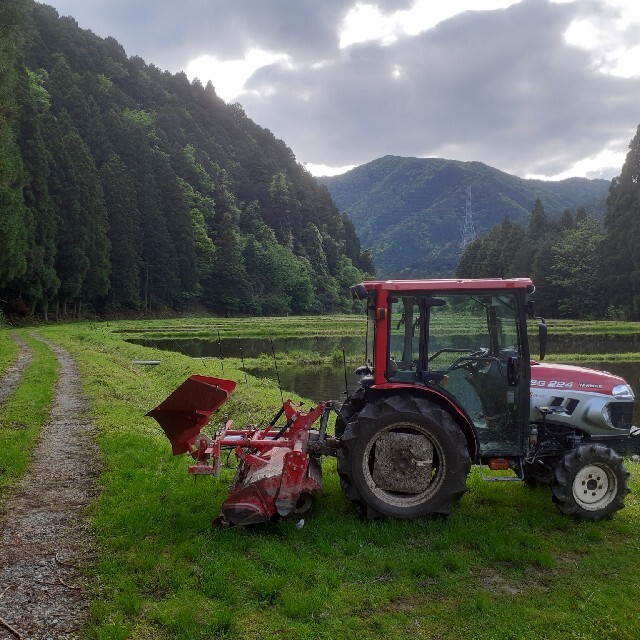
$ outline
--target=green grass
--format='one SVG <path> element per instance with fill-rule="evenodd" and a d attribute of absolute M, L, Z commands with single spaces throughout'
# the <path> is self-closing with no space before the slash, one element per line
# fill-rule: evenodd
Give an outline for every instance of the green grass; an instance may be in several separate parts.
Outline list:
<path fill-rule="evenodd" d="M 332 316 L 310 316 L 251 318 L 198 318 L 163 320 L 133 321 L 117 323 L 104 323 L 129 337 L 148 339 L 169 339 L 194 338 L 217 339 L 218 335 L 222 338 L 251 337 L 268 337 L 353 336 L 364 335 L 366 319 L 363 315 L 334 315 Z"/>
<path fill-rule="evenodd" d="M 18 353 L 18 346 L 11 337 L 11 333 L 9 330 L 0 328 L 0 376 L 2 376 L 10 365 L 15 361 Z"/>
<path fill-rule="evenodd" d="M 595 363 L 602 363 L 603 365 L 607 363 L 638 362 L 640 359 L 640 352 L 626 352 L 624 353 L 600 353 L 596 354 L 582 353 L 565 353 L 561 354 L 555 353 L 551 353 L 546 356 L 544 362 L 550 362 L 566 364 Z M 533 353 L 531 358 L 536 359 L 537 354 Z"/>
<path fill-rule="evenodd" d="M 521 484 L 483 483 L 474 469 L 469 480 L 470 489 L 449 519 L 424 522 L 362 522 L 341 493 L 333 459 L 324 462 L 324 485 L 302 530 L 287 522 L 248 530 L 211 530 L 210 524 L 225 496 L 233 471 L 224 469 L 220 480 L 188 477 L 186 456 L 171 457 L 170 447 L 154 421 L 143 416 L 190 374 L 222 375 L 219 361 L 194 361 L 177 353 L 162 352 L 160 367 L 142 367 L 130 361 L 159 355 L 151 349 L 123 342 L 116 323 L 49 327 L 40 332 L 70 350 L 77 359 L 98 427 L 103 469 L 100 478 L 100 497 L 90 510 L 101 553 L 90 569 L 93 587 L 89 637 L 100 639 L 294 638 L 299 639 L 386 638 L 635 638 L 640 630 L 637 595 L 640 584 L 640 545 L 638 541 L 640 468 L 630 462 L 632 492 L 625 509 L 608 522 L 578 524 L 558 513 L 547 489 L 532 490 Z M 226 359 L 224 374 L 240 383 L 224 409 L 240 425 L 268 419 L 279 405 L 279 393 L 272 382 L 250 378 L 246 385 L 237 360 Z"/>
<path fill-rule="evenodd" d="M 631 322 L 607 320 L 573 320 L 549 319 L 547 323 L 549 327 L 549 331 L 555 334 L 586 335 L 631 335 L 640 333 L 640 323 L 636 322 Z M 533 333 L 537 333 L 537 321 L 531 321 L 529 325 L 529 330 Z"/>
<path fill-rule="evenodd" d="M 57 372 L 57 363 L 53 352 L 45 345 L 28 336 L 24 331 L 20 333 L 33 351 L 33 358 L 18 387 L 0 408 L 0 507 L 2 507 L 6 489 L 14 483 L 24 472 L 31 458 L 35 444 L 42 428 L 48 418 Z"/>

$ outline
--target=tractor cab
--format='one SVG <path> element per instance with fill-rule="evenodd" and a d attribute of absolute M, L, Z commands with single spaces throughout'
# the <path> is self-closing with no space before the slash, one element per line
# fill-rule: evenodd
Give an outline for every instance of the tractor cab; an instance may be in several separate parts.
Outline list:
<path fill-rule="evenodd" d="M 526 329 L 526 295 L 534 290 L 529 279 L 487 280 L 451 280 L 367 282 L 353 293 L 358 297 L 365 295 L 368 302 L 368 376 L 362 382 L 374 391 L 402 387 L 422 388 L 425 393 L 437 396 L 441 403 L 449 404 L 457 415 L 470 425 L 474 434 L 476 453 L 481 456 L 520 457 L 524 452 L 528 442 L 529 406 L 529 353 Z"/>

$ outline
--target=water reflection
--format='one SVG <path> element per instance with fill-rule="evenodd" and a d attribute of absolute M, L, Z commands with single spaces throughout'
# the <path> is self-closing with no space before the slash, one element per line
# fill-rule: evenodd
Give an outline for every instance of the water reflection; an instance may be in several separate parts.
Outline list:
<path fill-rule="evenodd" d="M 312 365 L 299 367 L 293 366 L 278 365 L 278 371 L 281 385 L 286 395 L 287 392 L 319 402 L 325 400 L 333 400 L 341 403 L 345 398 L 345 387 L 350 394 L 355 390 L 358 384 L 359 377 L 352 373 L 353 367 L 347 367 L 347 375 L 345 384 L 345 375 L 343 367 L 324 365 Z M 256 377 L 277 380 L 275 371 L 247 368 L 247 373 Z"/>
<path fill-rule="evenodd" d="M 278 369 L 281 383 L 283 389 L 313 400 L 317 402 L 329 399 L 341 402 L 345 397 L 345 380 L 344 369 L 340 367 L 313 365 L 301 367 L 279 365 Z M 640 361 L 638 362 L 610 363 L 579 363 L 579 366 L 587 367 L 617 375 L 625 379 L 632 388 L 637 398 L 634 409 L 634 424 L 640 425 Z M 253 369 L 247 368 L 247 374 L 276 380 L 275 372 L 270 372 L 263 369 Z M 348 389 L 350 393 L 357 387 L 358 377 L 352 371 L 353 367 L 347 367 L 347 374 Z M 547 361 L 553 362 L 552 355 Z"/>
<path fill-rule="evenodd" d="M 618 353 L 640 352 L 640 334 L 633 334 L 629 335 L 619 334 L 587 335 L 572 335 L 568 334 L 554 335 L 550 326 L 547 351 L 551 358 L 553 353 L 564 354 L 568 353 L 585 354 Z M 537 336 L 529 336 L 531 354 L 535 356 L 539 351 Z"/>
<path fill-rule="evenodd" d="M 278 369 L 282 388 L 286 391 L 318 402 L 327 399 L 341 401 L 345 396 L 345 374 L 343 366 L 319 365 L 291 365 L 279 364 Z M 226 338 L 219 341 L 203 339 L 130 340 L 130 342 L 158 349 L 176 351 L 192 357 L 234 357 L 255 358 L 265 354 L 271 355 L 271 340 L 263 338 Z M 640 335 L 564 336 L 550 336 L 548 362 L 553 362 L 553 353 L 624 353 L 640 351 Z M 314 352 L 325 355 L 344 349 L 350 355 L 363 355 L 364 343 L 361 337 L 314 337 L 310 338 L 273 338 L 273 345 L 276 355 L 296 351 Z M 578 363 L 582 366 L 610 372 L 623 378 L 630 384 L 638 400 L 635 407 L 634 423 L 640 425 L 640 354 L 637 362 L 616 362 Z M 250 375 L 276 380 L 275 368 L 271 370 L 246 368 Z M 349 393 L 357 387 L 358 378 L 353 372 L 354 366 L 348 364 L 346 382 Z M 537 353 L 537 343 L 532 339 L 531 352 L 534 358 Z"/>
<path fill-rule="evenodd" d="M 176 351 L 192 357 L 236 357 L 255 358 L 264 354 L 271 355 L 272 345 L 276 355 L 293 351 L 313 352 L 325 355 L 345 349 L 348 354 L 359 354 L 363 352 L 364 344 L 364 337 L 332 337 L 276 338 L 222 338 L 221 340 L 200 338 L 178 339 L 129 339 L 131 343 L 163 350 Z M 624 335 L 601 335 L 591 336 L 555 335 L 549 334 L 548 354 L 564 354 L 569 353 L 584 354 L 623 353 L 640 351 L 640 334 Z M 534 358 L 538 352 L 537 336 L 530 336 L 530 351 Z M 451 340 L 462 343 L 466 337 L 453 335 Z"/>
<path fill-rule="evenodd" d="M 255 358 L 265 354 L 272 355 L 272 344 L 276 355 L 296 351 L 301 351 L 328 355 L 335 351 L 341 352 L 343 347 L 347 353 L 362 353 L 364 348 L 364 337 L 334 337 L 280 338 L 224 338 L 220 340 L 195 338 L 187 339 L 161 339 L 157 340 L 139 339 L 132 339 L 127 342 L 162 350 L 175 351 L 192 357 Z"/>

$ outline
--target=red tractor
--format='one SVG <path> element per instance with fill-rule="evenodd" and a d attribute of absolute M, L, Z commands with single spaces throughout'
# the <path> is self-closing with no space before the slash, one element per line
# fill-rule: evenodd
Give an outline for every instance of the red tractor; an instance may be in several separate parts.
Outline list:
<path fill-rule="evenodd" d="M 479 465 L 482 476 L 491 481 L 514 481 L 551 486 L 553 499 L 560 511 L 579 519 L 599 520 L 624 507 L 628 474 L 619 455 L 638 451 L 640 439 L 632 436 L 633 392 L 625 380 L 611 374 L 573 366 L 544 364 L 530 359 L 526 320 L 534 311 L 526 296 L 535 290 L 530 279 L 371 281 L 351 287 L 353 297 L 366 303 L 367 317 L 365 365 L 359 368 L 360 386 L 339 408 L 334 437 L 326 433 L 333 402 L 323 403 L 306 414 L 287 403 L 266 428 L 249 427 L 235 432 L 229 422 L 211 438 L 197 434 L 214 410 L 225 400 L 234 383 L 198 376 L 197 384 L 223 390 L 216 402 L 202 402 L 202 393 L 189 380 L 152 413 L 174 444 L 174 453 L 190 451 L 196 460 L 192 473 L 216 472 L 222 447 L 233 447 L 241 461 L 223 510 L 223 522 L 238 525 L 297 516 L 309 507 L 311 493 L 320 489 L 320 456 L 336 455 L 342 489 L 366 518 L 388 517 L 410 519 L 449 513 L 454 502 L 464 494 L 471 464 Z M 540 358 L 546 349 L 546 324 L 539 322 Z M 274 426 L 284 411 L 286 420 L 282 427 Z M 320 417 L 320 429 L 310 427 Z M 185 420 L 175 417 L 177 406 Z M 503 475 L 486 471 L 513 471 Z"/>

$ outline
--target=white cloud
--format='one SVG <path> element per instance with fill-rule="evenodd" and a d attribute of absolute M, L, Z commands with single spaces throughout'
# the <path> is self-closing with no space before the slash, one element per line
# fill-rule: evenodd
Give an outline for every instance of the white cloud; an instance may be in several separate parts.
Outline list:
<path fill-rule="evenodd" d="M 640 4 L 635 0 L 608 0 L 599 7 L 598 12 L 588 13 L 590 5 L 585 5 L 585 16 L 575 20 L 571 23 L 564 35 L 565 41 L 572 46 L 588 51 L 591 55 L 592 63 L 595 69 L 602 73 L 614 76 L 628 78 L 640 76 L 640 45 L 636 44 L 640 27 Z"/>
<path fill-rule="evenodd" d="M 377 6 L 366 4 L 357 4 L 354 8 L 349 11 L 341 26 L 340 39 L 340 48 L 345 48 L 353 44 L 364 42 L 371 40 L 379 40 L 385 42 L 389 42 L 395 40 L 396 23 L 381 13 Z"/>
<path fill-rule="evenodd" d="M 190 79 L 199 78 L 204 85 L 210 80 L 215 88 L 217 95 L 228 103 L 243 93 L 245 83 L 257 70 L 277 62 L 285 62 L 289 60 L 289 55 L 282 53 L 269 52 L 257 49 L 251 49 L 246 52 L 244 58 L 239 60 L 220 60 L 210 55 L 203 55 L 189 62 L 186 68 L 185 72 Z"/>
<path fill-rule="evenodd" d="M 340 167 L 333 167 L 323 164 L 319 164 L 305 163 L 305 167 L 312 175 L 317 176 L 333 176 L 341 174 L 353 169 L 355 165 L 352 165 Z"/>
<path fill-rule="evenodd" d="M 434 27 L 444 21 L 466 11 L 483 11 L 507 8 L 512 5 L 517 4 L 522 0 L 449 0 L 445 2 L 433 2 L 433 0 L 417 0 L 410 9 L 397 11 L 385 16 L 375 4 L 358 3 L 349 11 L 339 27 L 340 48 L 345 48 L 354 44 L 375 40 L 385 44 L 391 44 L 401 35 L 414 36 Z"/>
<path fill-rule="evenodd" d="M 584 177 L 593 179 L 598 178 L 606 178 L 613 174 L 619 174 L 621 168 L 626 158 L 626 150 L 622 151 L 618 148 L 607 148 L 592 157 L 588 157 L 580 160 L 569 168 L 555 175 L 548 176 L 542 175 L 527 175 L 526 178 L 548 180 L 561 180 L 572 177 Z M 621 146 L 626 146 L 626 143 L 621 143 Z"/>
<path fill-rule="evenodd" d="M 612 56 L 613 60 L 610 69 L 611 74 L 619 77 L 630 78 L 640 76 L 640 44 L 627 50 L 617 49 Z"/>
<path fill-rule="evenodd" d="M 582 19 L 573 21 L 563 36 L 568 44 L 589 50 L 602 45 L 601 38 L 601 33 L 597 26 L 590 21 Z"/>

